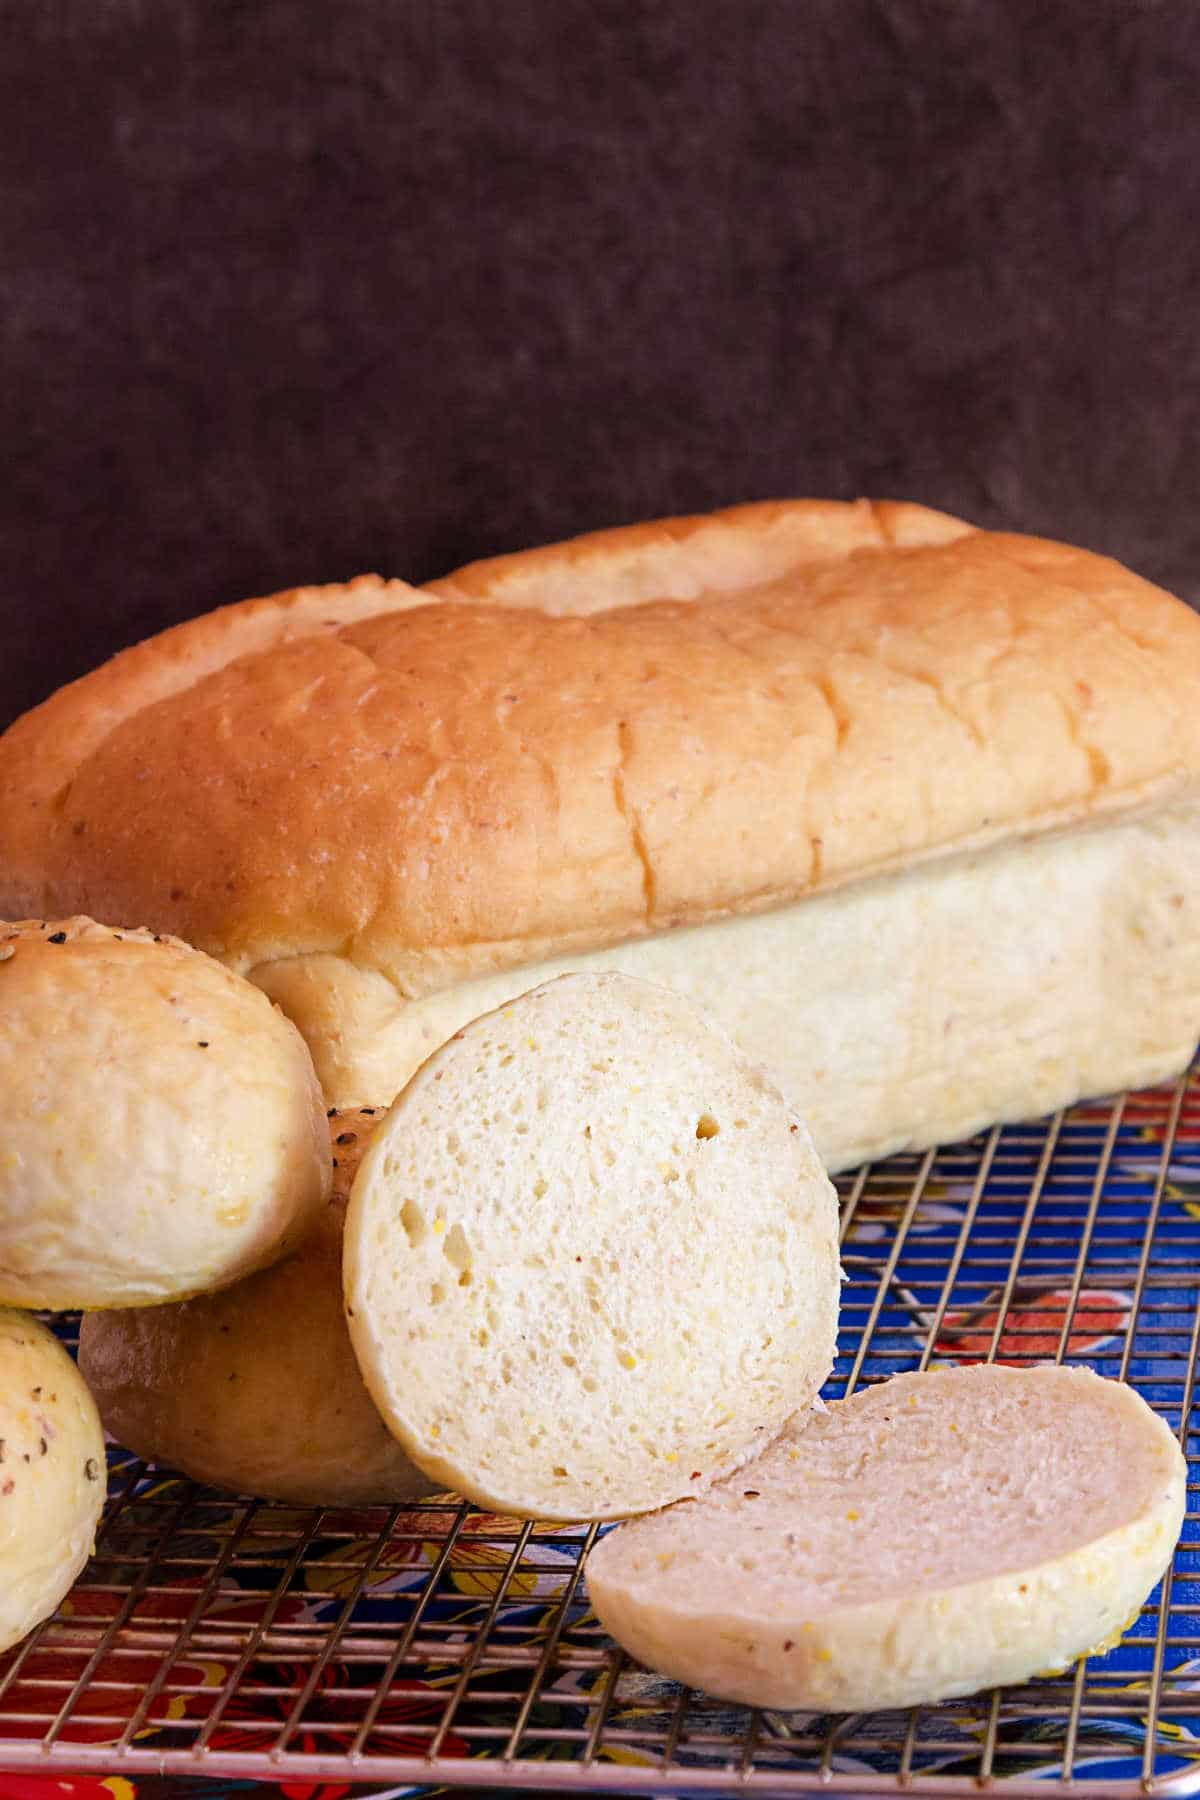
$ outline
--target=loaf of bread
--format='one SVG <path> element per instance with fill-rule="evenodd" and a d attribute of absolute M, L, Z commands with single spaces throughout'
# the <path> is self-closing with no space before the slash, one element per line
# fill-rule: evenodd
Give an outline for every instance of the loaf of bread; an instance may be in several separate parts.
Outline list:
<path fill-rule="evenodd" d="M 97 1409 L 71 1357 L 43 1325 L 23 1314 L 0 1309 L 0 1651 L 7 1648 L 52 1614 L 73 1584 L 91 1552 L 106 1493 L 106 1450 Z"/>
<path fill-rule="evenodd" d="M 620 1527 L 595 1547 L 586 1566 L 589 1597 L 604 1627 L 638 1660 L 693 1687 L 748 1704 L 829 1712 L 870 1710 L 930 1702 L 1067 1668 L 1078 1656 L 1109 1647 L 1130 1623 L 1169 1562 L 1184 1516 L 1186 1465 L 1172 1433 L 1132 1389 L 1082 1369 L 975 1367 L 896 1377 L 839 1402 L 699 1501 Z"/>
<path fill-rule="evenodd" d="M 306 1235 L 328 1196 L 330 1176 L 324 1109 L 310 1058 L 299 1033 L 255 987 L 181 942 L 142 931 L 116 930 L 76 916 L 0 926 L 0 1301 L 41 1309 L 146 1305 L 227 1284 L 277 1259 Z"/>
<path fill-rule="evenodd" d="M 670 984 L 701 1002 L 755 1058 L 774 1066 L 832 1167 L 1169 1074 L 1187 1061 L 1200 1029 L 1200 621 L 1181 603 L 1107 559 L 1043 540 L 986 532 L 915 506 L 794 501 L 617 530 L 463 570 L 425 591 L 372 581 L 233 606 L 131 650 L 18 721 L 0 741 L 0 904 L 35 915 L 81 909 L 177 932 L 264 987 L 305 1033 L 328 1097 L 339 1105 L 385 1100 L 457 1026 L 557 971 L 614 968 Z"/>
<path fill-rule="evenodd" d="M 577 975 L 560 979 L 467 1026 L 425 1064 L 398 1098 L 369 1146 L 352 1191 L 345 1232 L 345 1290 L 350 1334 L 368 1388 L 402 1446 L 431 1479 L 494 1511 L 547 1518 L 609 1517 L 665 1504 L 736 1468 L 808 1407 L 832 1367 L 839 1292 L 835 1195 L 798 1120 L 771 1081 L 673 992 L 615 975 Z"/>
<path fill-rule="evenodd" d="M 110 1435 L 148 1461 L 168 1464 L 199 1481 L 251 1495 L 302 1505 L 352 1506 L 409 1501 L 437 1488 L 411 1463 L 385 1426 L 363 1385 L 348 1337 L 342 1302 L 342 1227 L 351 1182 L 379 1114 L 372 1110 L 332 1114 L 329 1122 L 334 1170 L 333 1196 L 301 1248 L 287 1259 L 222 1291 L 174 1305 L 90 1313 L 81 1322 L 78 1360 Z"/>

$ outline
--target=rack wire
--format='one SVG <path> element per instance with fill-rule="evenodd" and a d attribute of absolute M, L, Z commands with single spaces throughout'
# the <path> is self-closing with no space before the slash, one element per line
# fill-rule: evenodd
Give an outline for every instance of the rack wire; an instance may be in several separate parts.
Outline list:
<path fill-rule="evenodd" d="M 1080 1361 L 1133 1382 L 1179 1436 L 1192 1464 L 1188 1514 L 1174 1564 L 1119 1648 L 1052 1678 L 933 1708 L 844 1717 L 761 1712 L 712 1700 L 637 1668 L 605 1638 L 588 1609 L 584 1568 L 595 1525 L 550 1526 L 483 1515 L 451 1498 L 393 1509 L 303 1510 L 222 1495 L 113 1452 L 105 1523 L 88 1569 L 56 1616 L 0 1661 L 0 1769 L 336 1780 L 365 1784 L 651 1793 L 772 1792 L 1038 1793 L 1181 1794 L 1200 1788 L 1200 1540 L 1192 1405 L 1200 1327 L 1200 1074 L 1170 1085 L 863 1169 L 841 1182 L 844 1289 L 841 1345 L 830 1397 L 903 1370 L 957 1361 Z"/>

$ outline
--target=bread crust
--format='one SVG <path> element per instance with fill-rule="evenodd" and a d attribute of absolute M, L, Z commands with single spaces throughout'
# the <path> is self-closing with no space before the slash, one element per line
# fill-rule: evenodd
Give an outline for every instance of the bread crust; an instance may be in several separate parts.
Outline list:
<path fill-rule="evenodd" d="M 310 1235 L 292 1256 L 230 1287 L 178 1304 L 90 1313 L 80 1322 L 79 1363 L 110 1435 L 147 1460 L 170 1464 L 197 1481 L 298 1505 L 357 1506 L 413 1500 L 437 1490 L 403 1455 L 368 1397 L 351 1348 L 342 1306 L 342 1230 L 351 1181 L 380 1111 L 332 1113 L 329 1123 L 334 1172 L 333 1192 Z"/>
<path fill-rule="evenodd" d="M 174 931 L 242 971 L 295 955 L 334 955 L 414 996 L 490 970 L 791 901 L 867 875 L 1156 800 L 1200 780 L 1200 623 L 1183 604 L 1103 558 L 1039 540 L 979 532 L 918 508 L 793 502 L 622 529 L 462 571 L 424 593 L 372 581 L 234 606 L 132 650 L 19 721 L 0 742 L 0 867 L 9 915 L 82 910 Z"/>
<path fill-rule="evenodd" d="M 178 939 L 78 918 L 0 923 L 0 1296 L 7 1304 L 51 1308 L 151 1305 L 227 1284 L 282 1257 L 307 1235 L 330 1189 L 323 1097 L 300 1032 L 256 988 Z"/>
<path fill-rule="evenodd" d="M 100 1519 L 106 1488 L 106 1457 L 103 1433 L 94 1403 L 69 1354 L 45 1326 L 27 1315 L 0 1307 L 0 1437 L 5 1449 L 0 1481 L 4 1523 L 0 1541 L 0 1650 L 5 1650 L 55 1611 L 86 1563 Z"/>

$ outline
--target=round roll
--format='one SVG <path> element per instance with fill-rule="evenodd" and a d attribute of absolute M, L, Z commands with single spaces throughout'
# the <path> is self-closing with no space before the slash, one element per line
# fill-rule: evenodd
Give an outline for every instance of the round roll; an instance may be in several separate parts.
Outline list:
<path fill-rule="evenodd" d="M 77 919 L 0 925 L 0 1301 L 39 1309 L 147 1305 L 226 1285 L 280 1258 L 306 1235 L 329 1193 L 330 1178 L 323 1103 L 306 1047 L 295 1029 L 255 987 L 180 941 Z"/>
<path fill-rule="evenodd" d="M 45 1326 L 21 1313 L 0 1309 L 0 1650 L 6 1649 L 52 1613 L 70 1589 L 91 1551 L 106 1492 L 105 1444 L 96 1406 L 70 1356 Z"/>
<path fill-rule="evenodd" d="M 350 1334 L 370 1391 L 401 1443 L 433 1479 L 496 1512 L 554 1518 L 607 1517 L 663 1505 L 732 1471 L 810 1405 L 832 1365 L 839 1291 L 835 1197 L 803 1126 L 770 1079 L 674 992 L 616 975 L 568 975 L 468 1024 L 424 1065 L 391 1107 L 355 1181 L 346 1225 L 345 1272 Z"/>
<path fill-rule="evenodd" d="M 723 1698 L 769 1708 L 847 1713 L 928 1703 L 1064 1669 L 1080 1656 L 1110 1647 L 1133 1619 L 1170 1560 L 1184 1516 L 1187 1465 L 1171 1432 L 1132 1388 L 1082 1369 L 1044 1365 L 1027 1369 L 979 1366 L 901 1375 L 837 1402 L 696 1503 L 622 1526 L 595 1547 L 586 1567 L 589 1596 L 602 1624 L 631 1655 L 655 1670 Z"/>
<path fill-rule="evenodd" d="M 413 1466 L 382 1421 L 363 1384 L 348 1337 L 341 1297 L 342 1230 L 346 1200 L 367 1137 L 381 1115 L 374 1108 L 330 1115 L 334 1170 L 333 1194 L 311 1235 L 295 1255 L 231 1287 L 175 1305 L 88 1314 L 81 1325 L 78 1357 L 110 1435 L 147 1460 L 169 1464 L 201 1482 L 288 1503 L 351 1506 L 408 1501 L 439 1488 Z"/>

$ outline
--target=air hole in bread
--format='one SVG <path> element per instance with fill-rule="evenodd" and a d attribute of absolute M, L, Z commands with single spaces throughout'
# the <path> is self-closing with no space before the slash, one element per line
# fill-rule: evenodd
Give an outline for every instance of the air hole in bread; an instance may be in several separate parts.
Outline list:
<path fill-rule="evenodd" d="M 422 1208 L 411 1198 L 403 1203 L 400 1214 L 400 1221 L 410 1245 L 416 1249 L 428 1234 L 428 1225 Z"/>
<path fill-rule="evenodd" d="M 472 1260 L 470 1245 L 467 1235 L 461 1223 L 454 1223 L 447 1232 L 443 1244 L 443 1253 L 450 1264 L 464 1273 L 469 1272 Z"/>
<path fill-rule="evenodd" d="M 720 1127 L 717 1121 L 711 1114 L 706 1112 L 699 1117 L 695 1129 L 695 1135 L 697 1139 L 704 1140 L 714 1138 L 720 1134 Z"/>

